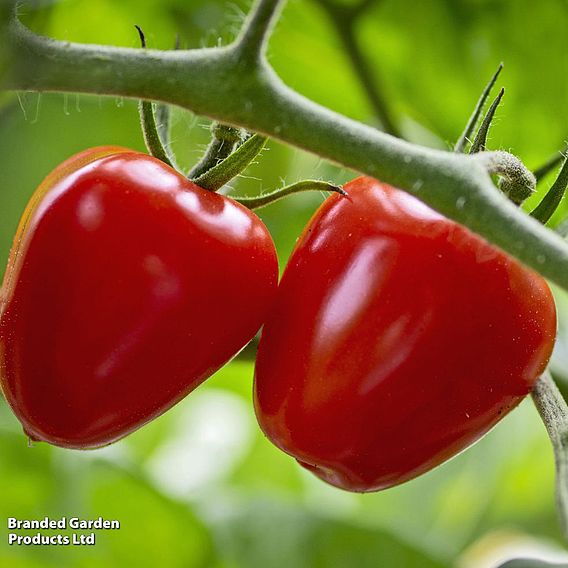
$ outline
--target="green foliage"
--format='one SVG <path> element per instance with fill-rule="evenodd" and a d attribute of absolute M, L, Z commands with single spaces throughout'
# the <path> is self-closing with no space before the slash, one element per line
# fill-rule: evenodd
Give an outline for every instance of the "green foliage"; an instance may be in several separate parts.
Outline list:
<path fill-rule="evenodd" d="M 560 536 L 554 509 L 552 456 L 544 430 L 530 404 L 524 404 L 473 448 L 429 474 L 387 492 L 370 495 L 350 495 L 322 484 L 267 442 L 255 424 L 251 401 L 252 365 L 238 361 L 226 367 L 168 414 L 111 448 L 86 453 L 66 451 L 36 443 L 31 449 L 5 404 L 0 402 L 0 519 L 73 516 L 119 518 L 121 531 L 99 533 L 96 548 L 7 546 L 5 526 L 0 532 L 0 566 L 29 567 L 161 566 L 248 568 L 262 567 L 337 568 L 377 566 L 420 568 L 451 566 L 462 561 L 473 544 L 503 527 L 559 546 Z M 564 0 L 428 0 L 382 0 L 358 21 L 358 38 L 408 139 L 448 149 L 462 130 L 483 85 L 502 59 L 506 65 L 497 85 L 506 85 L 508 91 L 490 134 L 489 148 L 513 149 L 527 164 L 537 166 L 561 147 L 568 131 L 565 32 L 568 27 L 568 12 Z M 112 144 L 143 150 L 135 102 L 123 99 L 25 94 L 0 97 L 0 263 L 3 267 L 18 219 L 29 196 L 47 173 L 70 154 L 93 145 Z M 71 0 L 49 4 L 24 18 L 34 29 L 60 39 L 137 47 L 136 22 L 145 30 L 149 47 L 171 48 L 179 31 L 183 46 L 215 45 L 233 38 L 248 2 L 189 0 L 146 1 Z M 271 45 L 270 60 L 285 81 L 302 93 L 331 108 L 371 124 L 377 123 L 329 21 L 315 1 L 291 1 Z M 239 196 L 266 192 L 306 177 L 341 183 L 353 175 L 303 152 L 270 141 L 259 159 L 232 185 Z M 300 194 L 259 211 L 275 238 L 282 267 L 306 221 L 326 195 Z M 196 163 L 209 139 L 208 121 L 175 108 L 172 118 L 172 145 L 185 169 Z M 547 178 L 527 207 L 532 208 L 552 182 Z M 560 312 L 561 326 L 568 304 L 562 302 Z M 564 204 L 555 221 L 568 212 Z"/>
<path fill-rule="evenodd" d="M 568 564 L 562 563 L 564 564 L 553 563 L 532 559 L 514 559 L 503 564 L 498 568 L 547 568 L 545 567 L 554 568 L 566 568 Z"/>

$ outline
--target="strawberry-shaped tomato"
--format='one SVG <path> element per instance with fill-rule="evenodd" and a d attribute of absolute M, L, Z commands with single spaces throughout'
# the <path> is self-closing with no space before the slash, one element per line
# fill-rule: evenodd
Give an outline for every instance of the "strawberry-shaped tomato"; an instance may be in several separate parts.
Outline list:
<path fill-rule="evenodd" d="M 88 150 L 68 160 L 46 178 L 34 195 L 22 219 L 11 253 L 3 286 L 0 307 L 0 383 L 6 399 L 32 439 L 72 448 L 100 447 L 121 438 L 166 411 L 236 354 L 256 333 L 275 294 L 278 274 L 276 253 L 269 232 L 256 215 L 230 199 L 202 189 L 154 157 L 120 148 L 105 147 Z"/>
<path fill-rule="evenodd" d="M 556 330 L 555 304 L 545 280 L 465 228 L 441 216 L 410 195 L 369 178 L 358 178 L 345 186 L 348 197 L 332 195 L 316 213 L 302 235 L 286 267 L 273 309 L 264 327 L 258 353 L 255 380 L 255 406 L 260 425 L 270 440 L 323 480 L 351 491 L 376 491 L 401 483 L 438 465 L 476 441 L 522 400 L 545 368 L 551 354 Z"/>

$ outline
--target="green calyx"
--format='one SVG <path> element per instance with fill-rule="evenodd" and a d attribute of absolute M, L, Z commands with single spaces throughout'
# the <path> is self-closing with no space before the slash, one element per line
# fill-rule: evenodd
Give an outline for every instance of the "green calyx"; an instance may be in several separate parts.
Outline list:
<path fill-rule="evenodd" d="M 261 151 L 266 141 L 265 137 L 258 135 L 248 136 L 246 130 L 214 121 L 211 126 L 212 139 L 203 157 L 190 172 L 187 177 L 201 187 L 212 191 L 216 191 L 242 172 L 256 157 Z M 179 170 L 175 164 L 175 158 L 166 149 L 164 140 L 169 141 L 169 130 L 170 114 L 169 105 L 159 104 L 155 114 L 153 102 L 142 100 L 138 103 L 141 126 L 146 147 L 151 155 L 173 168 Z M 144 50 L 146 46 L 145 35 L 139 26 L 135 25 L 140 37 L 141 46 Z M 179 43 L 177 39 L 176 50 Z"/>
<path fill-rule="evenodd" d="M 212 191 L 216 191 L 242 172 L 258 156 L 265 144 L 267 139 L 259 134 L 255 134 L 249 138 L 223 160 L 195 178 L 189 178 L 197 185 L 205 189 Z"/>
<path fill-rule="evenodd" d="M 454 152 L 459 153 L 464 153 L 474 132 L 481 115 L 484 106 L 503 68 L 503 63 L 500 63 L 496 71 L 487 84 L 477 102 L 473 112 L 469 119 L 463 132 L 458 139 L 454 147 Z"/>
<path fill-rule="evenodd" d="M 546 224 L 550 219 L 558 207 L 568 187 L 568 158 L 565 159 L 559 174 L 551 187 L 537 207 L 532 211 L 530 215 L 538 220 L 543 224 Z"/>
<path fill-rule="evenodd" d="M 236 148 L 246 140 L 248 134 L 245 130 L 222 124 L 218 122 L 213 122 L 211 126 L 211 132 L 212 138 L 210 143 L 202 158 L 192 169 L 188 175 L 189 179 L 194 180 L 198 178 L 227 158 Z"/>
<path fill-rule="evenodd" d="M 315 180 L 303 180 L 266 194 L 258 196 L 246 197 L 231 197 L 236 201 L 244 205 L 251 210 L 262 208 L 290 195 L 307 191 L 317 191 L 334 192 L 344 196 L 348 194 L 340 187 L 326 182 Z"/>

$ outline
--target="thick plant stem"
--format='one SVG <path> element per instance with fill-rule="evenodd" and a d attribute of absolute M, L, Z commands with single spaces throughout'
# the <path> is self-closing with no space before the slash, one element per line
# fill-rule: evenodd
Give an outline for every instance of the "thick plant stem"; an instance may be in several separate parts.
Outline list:
<path fill-rule="evenodd" d="M 240 35 L 236 41 L 236 46 L 241 53 L 243 61 L 247 63 L 256 63 L 262 59 L 266 51 L 268 39 L 277 20 L 280 11 L 284 4 L 284 0 L 256 0 L 246 20 Z"/>
<path fill-rule="evenodd" d="M 170 158 L 175 164 L 175 160 L 170 148 L 171 139 L 170 135 L 171 125 L 171 108 L 169 104 L 159 103 L 155 108 L 155 118 L 158 134 L 167 154 Z M 176 50 L 180 50 L 180 38 L 178 33 L 175 40 L 174 49 Z"/>
<path fill-rule="evenodd" d="M 248 197 L 231 197 L 236 201 L 244 205 L 251 210 L 262 208 L 290 195 L 307 191 L 318 191 L 335 192 L 343 195 L 347 195 L 345 191 L 341 188 L 332 184 L 326 182 L 315 180 L 303 180 L 266 194 L 258 196 Z"/>
<path fill-rule="evenodd" d="M 559 514 L 564 536 L 568 541 L 568 408 L 567 404 L 547 370 L 537 382 L 532 392 L 532 398 L 545 426 L 553 446 L 556 468 L 556 490 L 557 510 Z"/>
<path fill-rule="evenodd" d="M 519 210 L 496 190 L 489 175 L 487 165 L 478 158 L 486 153 L 467 155 L 424 148 L 393 137 L 333 112 L 308 100 L 284 85 L 264 59 L 252 67 L 242 59 L 242 49 L 237 46 L 187 51 L 164 51 L 117 48 L 61 42 L 40 37 L 31 32 L 13 18 L 6 24 L 0 19 L 0 53 L 8 53 L 9 68 L 3 78 L 3 87 L 8 89 L 91 93 L 149 99 L 176 104 L 199 114 L 275 138 L 406 190 L 448 217 L 465 225 L 568 291 L 568 245 L 562 238 Z M 509 166 L 521 171 L 525 166 L 511 155 Z M 271 7 L 279 7 L 280 2 L 271 1 Z"/>

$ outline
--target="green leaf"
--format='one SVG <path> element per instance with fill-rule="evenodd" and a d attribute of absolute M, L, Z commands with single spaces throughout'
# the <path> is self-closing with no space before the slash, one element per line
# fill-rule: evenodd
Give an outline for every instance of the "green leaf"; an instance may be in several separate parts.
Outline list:
<path fill-rule="evenodd" d="M 305 509 L 292 507 L 273 501 L 254 501 L 216 524 L 216 537 L 221 544 L 226 558 L 233 566 L 273 568 L 327 568 L 375 568 L 379 566 L 414 568 L 441 568 L 448 565 L 444 562 L 434 558 L 411 544 L 384 531 L 324 517 Z"/>

